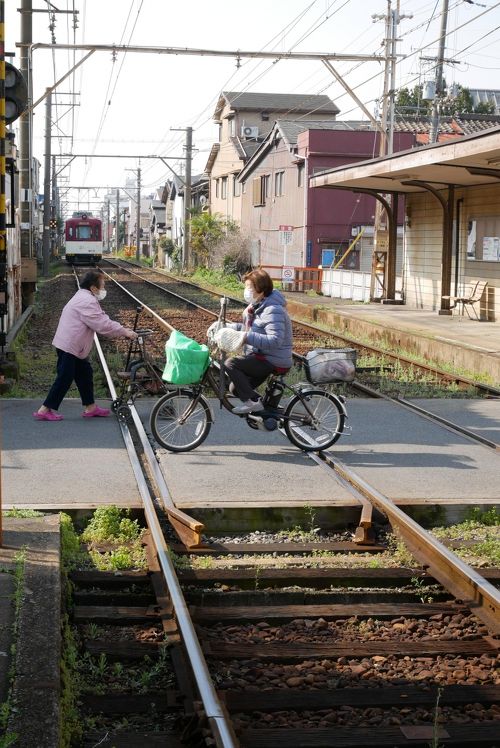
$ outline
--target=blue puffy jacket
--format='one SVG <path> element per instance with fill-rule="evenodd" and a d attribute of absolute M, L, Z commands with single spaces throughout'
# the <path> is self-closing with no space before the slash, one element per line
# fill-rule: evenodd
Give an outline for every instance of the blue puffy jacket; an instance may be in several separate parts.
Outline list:
<path fill-rule="evenodd" d="M 271 294 L 256 305 L 251 327 L 248 331 L 246 343 L 252 348 L 252 352 L 263 354 L 270 363 L 277 367 L 288 368 L 292 366 L 292 324 L 286 308 L 286 299 L 279 291 L 273 290 Z M 239 327 L 244 328 L 248 325 L 244 314 L 244 324 Z"/>

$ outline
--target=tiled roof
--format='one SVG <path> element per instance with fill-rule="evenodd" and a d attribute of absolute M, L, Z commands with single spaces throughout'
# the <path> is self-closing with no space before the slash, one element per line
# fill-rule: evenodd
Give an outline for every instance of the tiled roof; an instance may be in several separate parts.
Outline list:
<path fill-rule="evenodd" d="M 278 126 L 289 145 L 295 145 L 299 134 L 308 130 L 334 130 L 339 131 L 370 130 L 374 129 L 370 122 L 366 121 L 350 121 L 328 120 L 293 120 L 277 119 Z"/>
<path fill-rule="evenodd" d="M 473 114 L 465 113 L 460 115 L 441 117 L 439 121 L 439 131 L 440 135 L 453 135 L 457 136 L 473 134 L 498 126 L 500 123 L 500 115 Z M 395 121 L 394 128 L 396 132 L 411 132 L 417 134 L 429 134 L 432 122 L 432 117 L 409 117 L 397 117 Z"/>
<path fill-rule="evenodd" d="M 234 110 L 248 110 L 279 112 L 301 112 L 299 113 L 318 111 L 325 113 L 336 114 L 340 111 L 327 95 L 269 93 L 247 92 L 233 92 L 223 91 L 222 95 Z"/>

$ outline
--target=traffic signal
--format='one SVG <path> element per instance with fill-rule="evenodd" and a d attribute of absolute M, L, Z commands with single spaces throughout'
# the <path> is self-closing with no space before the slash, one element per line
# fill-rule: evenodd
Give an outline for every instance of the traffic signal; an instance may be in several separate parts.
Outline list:
<path fill-rule="evenodd" d="M 28 92 L 26 82 L 21 72 L 10 63 L 6 62 L 5 65 L 5 120 L 7 125 L 16 120 L 26 109 L 28 104 Z"/>

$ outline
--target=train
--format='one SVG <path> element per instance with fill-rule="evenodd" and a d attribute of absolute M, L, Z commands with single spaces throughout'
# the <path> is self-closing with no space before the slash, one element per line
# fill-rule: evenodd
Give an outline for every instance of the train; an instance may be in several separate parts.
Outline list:
<path fill-rule="evenodd" d="M 102 258 L 103 247 L 102 226 L 102 222 L 100 219 L 93 217 L 90 212 L 73 212 L 72 217 L 65 222 L 65 257 L 68 264 L 88 263 L 93 264 L 99 262 Z"/>

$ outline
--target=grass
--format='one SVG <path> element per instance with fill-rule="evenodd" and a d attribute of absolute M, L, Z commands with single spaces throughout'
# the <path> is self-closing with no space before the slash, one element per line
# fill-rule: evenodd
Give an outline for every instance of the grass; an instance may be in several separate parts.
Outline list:
<path fill-rule="evenodd" d="M 14 619 L 12 627 L 13 642 L 10 649 L 11 661 L 7 676 L 8 686 L 8 691 L 6 700 L 0 706 L 0 748 L 7 748 L 7 746 L 14 745 L 17 741 L 17 735 L 6 731 L 10 715 L 14 707 L 12 700 L 12 690 L 16 672 L 16 664 L 17 642 L 21 609 L 24 599 L 24 585 L 26 552 L 24 549 L 15 554 L 14 559 L 15 563 L 13 571 L 8 573 L 13 574 L 15 582 L 14 592 L 12 598 L 14 609 Z"/>

